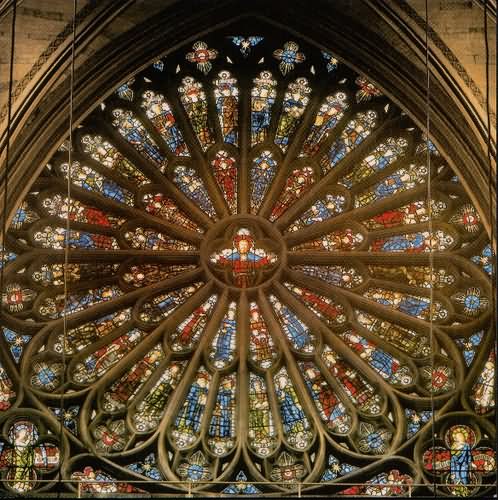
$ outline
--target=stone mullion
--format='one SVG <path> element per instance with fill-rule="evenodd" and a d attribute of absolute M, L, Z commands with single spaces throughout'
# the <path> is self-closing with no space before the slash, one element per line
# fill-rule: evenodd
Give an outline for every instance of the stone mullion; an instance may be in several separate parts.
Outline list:
<path fill-rule="evenodd" d="M 225 291 L 220 297 L 197 345 L 178 384 L 170 398 L 160 424 L 158 428 L 160 441 L 164 441 L 169 429 L 182 405 L 192 382 L 195 378 L 200 366 L 205 364 L 203 357 L 208 350 L 212 335 L 218 327 L 225 313 L 228 306 L 228 292 Z M 159 461 L 166 465 L 167 471 L 169 475 L 174 476 L 174 472 L 170 469 L 166 446 L 158 446 L 158 453 Z M 204 410 L 203 421 L 207 418 L 207 405 Z M 216 388 L 210 387 L 210 392 L 218 390 Z"/>
<path fill-rule="evenodd" d="M 193 219 L 205 227 L 209 227 L 212 223 L 211 219 L 201 210 L 185 195 L 177 188 L 175 184 L 166 177 L 159 169 L 159 167 L 147 160 L 116 131 L 111 125 L 104 121 L 99 124 L 104 130 L 111 143 L 126 157 L 154 182 L 160 185 L 167 195 L 174 199 L 185 212 L 191 215 Z M 190 159 L 186 157 L 185 163 L 189 163 Z"/>
<path fill-rule="evenodd" d="M 312 185 L 310 189 L 275 222 L 276 226 L 280 229 L 287 227 L 300 213 L 305 211 L 327 186 L 331 187 L 343 176 L 352 170 L 356 164 L 362 161 L 382 140 L 386 136 L 389 129 L 399 124 L 400 120 L 398 117 L 385 121 L 375 129 L 357 146 L 338 162 L 336 166 L 327 172 L 319 181 Z"/>
<path fill-rule="evenodd" d="M 156 225 L 161 225 L 167 233 L 175 237 L 194 244 L 199 245 L 202 240 L 203 236 L 198 233 L 186 228 L 175 225 L 157 216 L 154 216 L 140 209 L 126 205 L 120 203 L 74 185 L 73 184 L 71 190 L 73 197 L 86 203 L 94 206 L 98 206 L 115 214 L 119 214 L 130 219 L 150 219 Z M 54 179 L 54 184 L 61 190 L 65 187 L 62 179 Z M 96 228 L 103 228 L 103 226 L 95 225 Z"/>
<path fill-rule="evenodd" d="M 309 130 L 320 107 L 325 94 L 323 88 L 319 93 L 311 97 L 302 119 L 296 130 L 290 138 L 290 143 L 285 153 L 279 148 L 283 155 L 283 159 L 262 202 L 259 214 L 265 218 L 269 218 L 271 210 L 281 193 L 289 174 L 291 165 L 298 157 L 303 143 L 308 135 Z"/>
<path fill-rule="evenodd" d="M 229 215 L 225 200 L 213 175 L 211 166 L 207 160 L 205 154 L 191 125 L 190 119 L 185 111 L 179 98 L 177 89 L 169 89 L 167 99 L 179 124 L 190 153 L 192 162 L 197 173 L 204 183 L 216 212 L 219 217 L 224 217 Z M 211 108 L 211 104 L 208 90 L 204 81 L 203 88 L 208 104 L 208 124 L 213 122 L 213 116 L 216 120 L 216 113 Z M 178 165 L 187 164 L 187 161 L 182 163 L 181 157 L 177 163 Z"/>
<path fill-rule="evenodd" d="M 239 110 L 239 150 L 240 152 L 238 174 L 238 213 L 246 214 L 249 210 L 249 154 L 251 147 L 251 79 L 245 74 L 240 76 L 239 87 L 240 91 Z"/>
<path fill-rule="evenodd" d="M 237 428 L 238 430 L 237 435 L 238 445 L 239 449 L 246 444 L 248 433 L 249 397 L 249 371 L 247 362 L 249 355 L 249 338 L 250 334 L 249 321 L 249 304 L 246 292 L 242 291 L 239 298 L 237 314 L 237 324 L 239 359 L 237 382 L 237 392 L 238 396 L 237 401 L 236 418 L 238 419 Z"/>
<path fill-rule="evenodd" d="M 299 367 L 295 358 L 296 355 L 292 352 L 286 336 L 282 330 L 279 323 L 275 317 L 270 304 L 265 294 L 260 290 L 258 294 L 258 301 L 265 319 L 271 332 L 278 332 L 273 337 L 278 344 L 283 356 L 283 365 L 286 369 L 297 393 L 298 399 L 310 422 L 311 426 L 311 432 L 315 435 L 313 441 L 315 441 L 317 433 L 320 433 L 321 427 L 321 420 L 317 413 L 316 408 L 302 378 Z M 272 382 L 274 386 L 273 376 L 272 376 Z M 274 375 L 278 371 L 276 368 Z M 280 417 L 280 412 L 278 409 L 278 414 Z M 277 410 L 279 406 L 277 402 Z"/>

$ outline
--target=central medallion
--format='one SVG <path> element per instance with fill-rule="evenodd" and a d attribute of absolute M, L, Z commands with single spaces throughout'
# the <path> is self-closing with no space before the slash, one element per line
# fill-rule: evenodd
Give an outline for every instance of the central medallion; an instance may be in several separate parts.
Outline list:
<path fill-rule="evenodd" d="M 281 266 L 282 262 L 283 242 L 281 235 L 268 221 L 256 216 L 233 216 L 220 222 L 206 234 L 202 254 L 208 269 L 216 278 L 225 284 L 235 288 L 246 289 L 258 286 L 269 280 Z"/>

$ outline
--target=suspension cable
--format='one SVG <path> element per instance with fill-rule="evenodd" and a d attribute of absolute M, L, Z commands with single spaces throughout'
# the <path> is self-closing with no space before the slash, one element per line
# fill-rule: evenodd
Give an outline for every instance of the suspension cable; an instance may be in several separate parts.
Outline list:
<path fill-rule="evenodd" d="M 434 346 L 433 315 L 434 309 L 433 305 L 434 301 L 434 258 L 433 253 L 434 249 L 432 205 L 432 193 L 431 152 L 430 129 L 430 79 L 429 56 L 429 23 L 428 0 L 425 0 L 425 58 L 426 80 L 426 138 L 426 157 L 427 179 L 427 204 L 428 216 L 429 242 L 429 261 L 430 283 L 429 291 L 430 295 L 429 314 L 429 332 L 431 351 L 431 368 L 430 387 L 431 419 L 432 449 L 435 450 L 435 416 L 434 393 L 434 384 L 435 359 L 433 350 Z M 432 464 L 433 470 L 436 470 L 435 455 L 433 451 L 432 458 Z M 436 483 L 433 479 L 433 495 L 436 496 Z"/>
<path fill-rule="evenodd" d="M 62 372 L 61 381 L 62 393 L 60 396 L 60 446 L 62 451 L 64 430 L 64 389 L 66 381 L 66 359 L 67 337 L 68 286 L 69 276 L 69 245 L 71 226 L 70 220 L 72 207 L 71 186 L 72 177 L 73 145 L 73 122 L 74 100 L 74 84 L 75 62 L 76 26 L 77 0 L 73 0 L 72 38 L 71 47 L 70 70 L 69 107 L 68 159 L 67 176 L 67 197 L 66 204 L 67 208 L 65 234 L 64 261 L 64 302 L 63 309 Z M 62 480 L 62 465 L 64 454 L 61 450 L 61 458 L 59 468 L 59 479 Z"/>

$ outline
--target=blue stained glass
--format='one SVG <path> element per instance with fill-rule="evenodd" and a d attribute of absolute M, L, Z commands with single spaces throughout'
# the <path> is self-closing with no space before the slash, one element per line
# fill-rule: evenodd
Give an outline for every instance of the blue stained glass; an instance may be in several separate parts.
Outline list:
<path fill-rule="evenodd" d="M 334 455 L 329 455 L 328 460 L 328 468 L 324 472 L 320 480 L 321 482 L 325 482 L 334 480 L 339 477 L 344 476 L 353 472 L 359 469 L 359 467 L 342 462 L 340 462 Z"/>
<path fill-rule="evenodd" d="M 209 356 L 215 367 L 220 369 L 228 365 L 233 360 L 236 340 L 237 321 L 236 316 L 237 309 L 235 301 L 229 304 L 227 313 L 223 319 L 220 327 L 214 339 L 213 340 Z"/>
<path fill-rule="evenodd" d="M 201 367 L 194 382 L 190 386 L 190 388 L 183 405 L 175 420 L 174 428 L 172 435 L 178 448 L 184 448 L 190 446 L 195 440 L 199 432 L 206 405 L 211 377 L 207 371 Z"/>
<path fill-rule="evenodd" d="M 222 490 L 222 494 L 228 494 L 241 495 L 245 494 L 254 495 L 259 494 L 262 492 L 252 484 L 247 482 L 247 477 L 244 472 L 240 471 L 237 475 L 235 479 L 236 483 L 232 484 L 228 486 Z"/>
<path fill-rule="evenodd" d="M 158 468 L 156 463 L 156 459 L 154 453 L 151 453 L 142 460 L 128 465 L 127 468 L 132 471 L 136 473 L 154 480 L 162 480 L 163 478 Z"/>
<path fill-rule="evenodd" d="M 277 82 L 269 71 L 262 71 L 258 77 L 254 79 L 254 85 L 251 92 L 251 143 L 253 146 L 264 141 L 266 139 L 271 122 L 271 112 L 276 96 L 276 90 Z"/>
<path fill-rule="evenodd" d="M 32 337 L 29 335 L 23 335 L 15 332 L 7 328 L 3 328 L 4 337 L 8 344 L 12 355 L 16 363 L 19 363 L 24 347 L 28 344 Z"/>
<path fill-rule="evenodd" d="M 313 205 L 298 219 L 289 227 L 288 231 L 296 231 L 305 227 L 305 226 L 324 221 L 344 211 L 346 200 L 344 196 L 339 195 L 327 194 L 324 198 L 313 203 Z"/>
<path fill-rule="evenodd" d="M 237 80 L 227 71 L 222 71 L 214 82 L 215 86 L 214 92 L 217 112 L 224 142 L 237 145 L 238 141 L 238 101 L 239 91 L 237 85 Z"/>
<path fill-rule="evenodd" d="M 351 151 L 359 145 L 373 130 L 377 123 L 377 113 L 374 111 L 358 113 L 346 126 L 340 137 L 331 147 L 328 153 L 320 161 L 324 175 L 331 169 Z"/>
<path fill-rule="evenodd" d="M 231 374 L 221 379 L 214 409 L 213 410 L 208 433 L 209 436 L 208 443 L 212 451 L 217 455 L 224 455 L 235 445 L 236 427 L 235 413 L 236 405 L 236 374 Z"/>
<path fill-rule="evenodd" d="M 139 120 L 128 110 L 116 109 L 112 112 L 114 119 L 113 124 L 119 132 L 137 151 L 162 169 L 166 167 L 167 162 L 158 149 L 157 145 Z"/>
<path fill-rule="evenodd" d="M 184 194 L 188 197 L 207 214 L 214 219 L 216 218 L 216 212 L 209 197 L 208 193 L 203 182 L 194 169 L 188 168 L 184 166 L 177 166 L 174 171 L 174 182 Z"/>
<path fill-rule="evenodd" d="M 314 338 L 309 329 L 288 307 L 283 305 L 274 295 L 270 295 L 269 299 L 272 304 L 278 320 L 285 334 L 295 349 L 306 352 L 312 352 L 314 349 L 313 342 Z"/>
<path fill-rule="evenodd" d="M 425 424 L 431 420 L 432 415 L 432 411 L 428 410 L 420 411 L 412 410 L 414 409 L 405 408 L 405 414 L 407 422 L 407 439 L 409 439 L 415 435 Z"/>
<path fill-rule="evenodd" d="M 7 251 L 1 244 L 0 247 L 0 268 L 1 270 L 4 266 L 4 265 L 15 260 L 17 256 L 18 255 L 13 252 Z"/>
<path fill-rule="evenodd" d="M 483 338 L 484 334 L 484 330 L 482 330 L 473 334 L 467 338 L 458 338 L 454 340 L 461 349 L 464 359 L 467 366 L 470 366 L 475 357 L 477 349 L 481 342 Z"/>
<path fill-rule="evenodd" d="M 483 249 L 480 255 L 476 255 L 471 257 L 471 261 L 482 268 L 486 274 L 490 276 L 494 273 L 494 266 L 493 262 L 494 258 L 491 246 L 489 243 Z"/>
<path fill-rule="evenodd" d="M 237 36 L 232 36 L 228 37 L 232 42 L 235 45 L 240 48 L 240 50 L 243 56 L 246 57 L 250 54 L 251 48 L 255 46 L 262 41 L 263 41 L 264 37 L 258 36 L 245 36 L 239 35 Z"/>
<path fill-rule="evenodd" d="M 330 72 L 329 73 L 333 71 L 337 68 L 338 64 L 338 60 L 331 54 L 325 51 L 321 51 L 322 55 L 322 56 L 325 60 L 327 64 L 326 63 L 327 72 Z"/>
<path fill-rule="evenodd" d="M 148 90 L 142 96 L 142 106 L 145 110 L 147 116 L 151 121 L 154 126 L 163 138 L 173 154 L 179 156 L 189 156 L 188 148 L 184 141 L 182 134 L 176 123 L 173 113 L 169 105 L 161 94 Z"/>
<path fill-rule="evenodd" d="M 254 160 L 251 169 L 250 175 L 251 197 L 251 212 L 256 214 L 274 177 L 277 169 L 277 162 L 273 157 L 272 153 L 268 151 L 263 151 L 261 155 Z"/>
<path fill-rule="evenodd" d="M 50 409 L 55 415 L 57 419 L 63 423 L 64 427 L 77 437 L 78 433 L 78 419 L 80 410 L 80 406 L 73 405 L 68 407 L 50 407 Z"/>
<path fill-rule="evenodd" d="M 431 233 L 427 231 L 423 232 L 403 234 L 375 240 L 370 244 L 370 250 L 379 252 L 395 252 L 418 253 L 434 251 L 441 251 L 448 250 L 453 244 L 455 240 L 452 236 L 440 230 L 436 230 Z"/>

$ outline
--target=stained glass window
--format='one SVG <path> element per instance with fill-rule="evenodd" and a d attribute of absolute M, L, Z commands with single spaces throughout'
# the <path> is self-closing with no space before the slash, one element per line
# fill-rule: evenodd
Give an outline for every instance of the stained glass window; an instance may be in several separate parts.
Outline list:
<path fill-rule="evenodd" d="M 165 56 L 151 55 L 151 67 L 131 76 L 82 122 L 75 134 L 71 166 L 67 146 L 60 148 L 14 209 L 0 259 L 3 274 L 0 364 L 0 414 L 5 429 L 0 439 L 0 469 L 6 494 L 70 491 L 83 495 L 130 494 L 297 495 L 311 487 L 343 496 L 490 495 L 496 463 L 494 437 L 496 358 L 491 329 L 494 257 L 484 218 L 438 149 L 378 85 L 333 55 L 287 33 L 230 32 L 223 28 Z"/>

